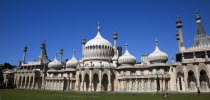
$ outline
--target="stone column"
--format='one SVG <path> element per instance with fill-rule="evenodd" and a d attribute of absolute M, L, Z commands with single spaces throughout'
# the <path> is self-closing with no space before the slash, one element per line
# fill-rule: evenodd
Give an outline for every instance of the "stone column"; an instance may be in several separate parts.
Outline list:
<path fill-rule="evenodd" d="M 111 71 L 110 70 L 112 69 L 109 69 L 108 74 L 108 91 L 111 91 Z"/>
<path fill-rule="evenodd" d="M 84 91 L 84 70 L 82 70 L 82 79 L 81 86 L 81 90 Z"/>
<path fill-rule="evenodd" d="M 166 87 L 165 79 L 163 79 L 163 84 L 162 82 L 163 86 L 163 91 L 165 91 L 166 90 L 165 85 Z"/>
<path fill-rule="evenodd" d="M 77 70 L 76 73 L 76 81 L 75 86 L 75 90 L 79 90 L 78 83 L 79 85 L 79 70 Z"/>
<path fill-rule="evenodd" d="M 98 87 L 98 91 L 102 91 L 102 87 L 101 83 L 102 79 L 102 71 L 101 70 L 103 69 L 99 69 L 99 80 Z"/>
<path fill-rule="evenodd" d="M 151 92 L 151 79 L 148 79 L 148 92 Z"/>
<path fill-rule="evenodd" d="M 186 93 L 188 90 L 188 79 L 187 81 L 188 76 L 188 72 L 187 71 L 186 66 L 182 66 L 186 69 L 184 69 L 184 74 L 185 78 L 184 76 L 185 89 Z"/>
<path fill-rule="evenodd" d="M 200 73 L 198 69 L 198 65 L 196 63 L 194 67 L 195 67 L 195 73 L 194 73 L 196 78 L 197 84 L 197 90 L 199 88 L 200 90 L 200 79 L 199 81 L 200 77 L 199 79 L 199 73 Z"/>
<path fill-rule="evenodd" d="M 160 91 L 163 92 L 163 79 L 161 77 L 159 81 L 160 85 Z"/>
<path fill-rule="evenodd" d="M 65 90 L 69 90 L 69 79 L 71 78 L 68 78 L 67 81 L 67 89 Z"/>
<path fill-rule="evenodd" d="M 63 90 L 63 81 L 61 79 L 60 84 L 60 90 Z"/>
<path fill-rule="evenodd" d="M 136 84 L 135 82 L 136 87 L 135 85 L 135 91 L 138 92 L 138 79 L 135 80 Z"/>
<path fill-rule="evenodd" d="M 34 89 L 35 77 L 35 75 L 33 75 L 33 78 L 32 89 Z"/>
<path fill-rule="evenodd" d="M 132 80 L 130 78 L 129 83 L 129 91 L 132 92 L 133 90 Z"/>
<path fill-rule="evenodd" d="M 31 77 L 29 77 L 28 86 L 29 89 L 30 87 L 30 85 Z"/>
<path fill-rule="evenodd" d="M 116 91 L 121 91 L 121 80 L 118 80 L 118 90 Z"/>
<path fill-rule="evenodd" d="M 154 92 L 157 91 L 157 81 L 158 80 L 154 79 L 153 88 L 154 86 L 153 90 Z"/>
<path fill-rule="evenodd" d="M 92 91 L 92 69 L 90 69 L 90 73 L 89 78 L 90 82 L 89 85 L 89 91 Z"/>
<path fill-rule="evenodd" d="M 70 90 L 72 90 L 72 80 L 70 80 Z"/>
<path fill-rule="evenodd" d="M 144 84 L 145 80 L 146 79 L 142 79 L 142 91 L 145 92 Z"/>

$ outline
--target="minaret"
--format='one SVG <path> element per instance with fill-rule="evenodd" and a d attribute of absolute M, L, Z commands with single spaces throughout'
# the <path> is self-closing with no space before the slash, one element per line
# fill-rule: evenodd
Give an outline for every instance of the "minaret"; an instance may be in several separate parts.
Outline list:
<path fill-rule="evenodd" d="M 24 51 L 22 63 L 25 64 L 26 55 L 27 49 L 27 44 L 24 48 Z"/>
<path fill-rule="evenodd" d="M 84 58 L 84 53 L 86 41 L 86 39 L 83 35 L 82 42 L 82 58 Z"/>
<path fill-rule="evenodd" d="M 62 64 L 62 61 L 63 49 L 61 49 L 60 52 L 60 61 Z"/>
<path fill-rule="evenodd" d="M 113 60 L 113 64 L 116 68 L 117 66 L 118 56 L 117 43 L 118 36 L 117 32 L 115 32 L 113 33 L 114 45 L 114 49 L 113 47 L 114 51 L 114 55 L 112 59 Z"/>
<path fill-rule="evenodd" d="M 179 52 L 181 52 L 185 50 L 183 39 L 182 32 L 182 22 L 178 16 L 177 15 L 176 25 L 177 31 L 176 38 L 178 41 Z"/>

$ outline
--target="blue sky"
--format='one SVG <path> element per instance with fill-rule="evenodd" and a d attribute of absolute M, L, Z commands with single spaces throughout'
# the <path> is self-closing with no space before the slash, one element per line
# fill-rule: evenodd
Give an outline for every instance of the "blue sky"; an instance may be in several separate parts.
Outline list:
<path fill-rule="evenodd" d="M 178 51 L 177 43 L 175 35 L 176 33 L 176 25 L 175 23 L 177 14 L 183 20 L 183 31 L 184 43 L 186 47 L 190 47 L 192 45 L 196 30 L 195 13 L 196 9 L 199 10 L 199 15 L 202 19 L 203 25 L 207 33 L 210 33 L 210 0 L 0 0 L 0 44 L 1 48 L 0 55 L 0 63 L 8 62 L 17 66 L 18 61 L 22 60 L 24 45 L 28 45 L 28 49 L 26 61 L 32 61 L 38 57 L 40 53 L 40 45 L 44 39 L 47 41 L 47 52 L 49 59 L 53 60 L 57 51 L 58 53 L 61 48 L 64 49 L 64 54 L 63 58 L 68 59 L 72 58 L 72 51 L 76 49 L 76 58 L 81 59 L 81 39 L 84 34 L 87 40 L 94 38 L 97 32 L 97 24 L 100 20 L 101 28 L 101 35 L 113 44 L 112 35 L 114 31 L 118 32 L 118 45 L 123 46 L 123 54 L 125 49 L 125 43 L 129 43 L 129 50 L 137 59 L 137 61 L 140 61 L 140 54 L 148 54 L 154 51 L 155 45 L 154 40 L 159 39 L 159 48 L 168 54 L 170 58 L 175 55 Z"/>

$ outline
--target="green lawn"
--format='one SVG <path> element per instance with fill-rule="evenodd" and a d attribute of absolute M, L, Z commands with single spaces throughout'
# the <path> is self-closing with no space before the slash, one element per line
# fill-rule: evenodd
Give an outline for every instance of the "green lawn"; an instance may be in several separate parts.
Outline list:
<path fill-rule="evenodd" d="M 70 92 L 55 91 L 39 90 L 27 90 L 9 89 L 11 90 L 4 89 L 0 89 L 0 100 L 167 100 L 165 99 L 170 100 L 210 100 L 210 94 L 201 94 L 200 96 L 196 96 L 196 94 L 170 94 L 170 97 L 168 98 L 162 98 L 162 94 L 142 94 L 138 93 L 134 94 L 120 93 L 88 93 Z"/>

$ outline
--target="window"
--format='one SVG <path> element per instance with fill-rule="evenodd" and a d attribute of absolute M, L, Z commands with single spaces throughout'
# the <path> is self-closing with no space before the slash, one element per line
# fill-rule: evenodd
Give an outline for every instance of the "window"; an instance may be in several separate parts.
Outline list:
<path fill-rule="evenodd" d="M 136 85 L 134 80 L 133 82 L 132 80 L 132 89 L 134 92 L 136 88 L 135 85 Z"/>
<path fill-rule="evenodd" d="M 136 71 L 131 71 L 131 75 L 135 75 Z"/>
<path fill-rule="evenodd" d="M 150 87 L 151 91 L 153 91 L 155 90 L 154 84 L 154 80 L 151 80 L 150 86 L 151 88 Z"/>
<path fill-rule="evenodd" d="M 144 90 L 147 91 L 148 89 L 148 80 L 145 80 L 144 85 Z"/>
<path fill-rule="evenodd" d="M 126 91 L 129 91 L 129 81 L 126 81 Z"/>
<path fill-rule="evenodd" d="M 141 80 L 139 81 L 138 82 L 138 88 L 140 92 L 142 89 L 142 84 Z"/>

